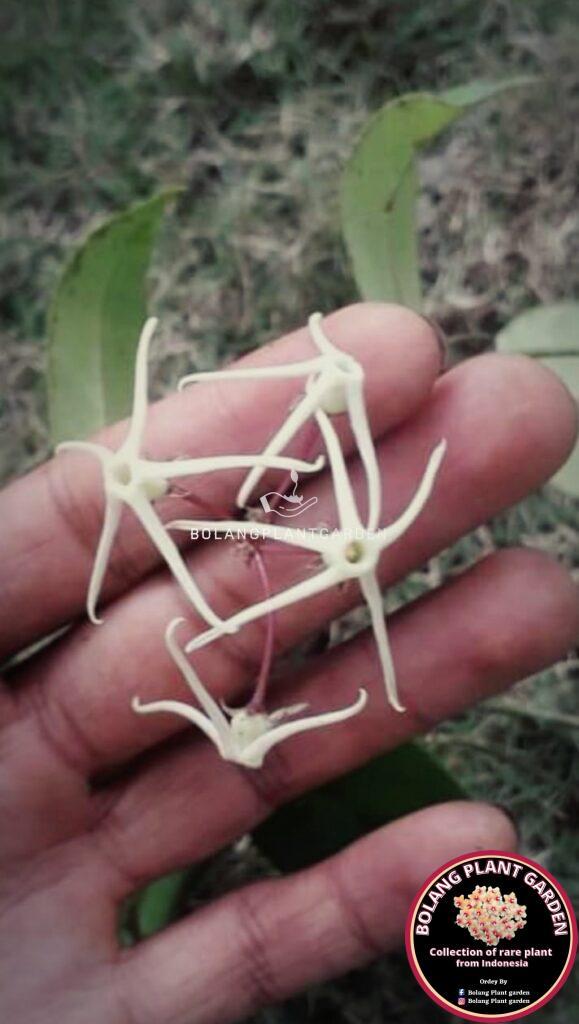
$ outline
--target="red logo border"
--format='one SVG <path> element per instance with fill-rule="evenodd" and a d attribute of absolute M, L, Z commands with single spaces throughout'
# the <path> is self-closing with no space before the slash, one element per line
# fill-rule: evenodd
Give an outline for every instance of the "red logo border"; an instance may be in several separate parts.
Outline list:
<path fill-rule="evenodd" d="M 431 1000 L 447 1012 L 463 1020 L 485 1023 L 489 1021 L 505 1022 L 519 1020 L 545 1006 L 560 990 L 568 979 L 575 961 L 578 943 L 578 934 L 577 923 L 572 905 L 568 895 L 554 876 L 537 862 L 518 854 L 495 850 L 477 850 L 453 859 L 442 865 L 426 880 L 414 899 L 407 916 L 405 932 L 405 942 L 407 957 L 415 979 Z M 553 987 L 539 1000 L 530 1006 L 509 1013 L 483 1016 L 461 1009 L 440 997 L 425 981 L 415 959 L 412 947 L 412 924 L 415 913 L 425 893 L 438 878 L 448 870 L 458 866 L 467 860 L 486 858 L 509 858 L 539 871 L 556 889 L 566 907 L 569 916 L 572 938 L 569 958 L 564 971 Z"/>

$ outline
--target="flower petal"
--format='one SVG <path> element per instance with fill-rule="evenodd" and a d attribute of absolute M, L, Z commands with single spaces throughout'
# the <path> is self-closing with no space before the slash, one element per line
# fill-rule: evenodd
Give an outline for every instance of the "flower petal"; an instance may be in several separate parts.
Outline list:
<path fill-rule="evenodd" d="M 291 706 L 280 708 L 273 712 L 268 714 L 269 721 L 274 723 L 289 717 L 292 717 L 305 711 L 311 706 L 307 703 L 300 703 Z"/>
<path fill-rule="evenodd" d="M 330 567 L 286 589 L 279 592 L 264 600 L 247 607 L 223 622 L 223 630 L 215 629 L 209 630 L 197 636 L 187 644 L 185 650 L 189 652 L 200 649 L 219 637 L 224 631 L 231 632 L 237 631 L 240 627 L 265 615 L 319 593 L 340 582 L 342 578 L 341 573 L 334 567 Z"/>
<path fill-rule="evenodd" d="M 374 572 L 369 572 L 359 578 L 359 583 L 371 615 L 372 626 L 380 660 L 388 701 L 394 709 L 400 712 L 406 711 L 400 701 L 397 690 L 396 675 L 388 638 L 381 592 Z"/>
<path fill-rule="evenodd" d="M 201 474 L 239 468 L 258 468 L 263 472 L 267 468 L 286 470 L 296 469 L 305 473 L 315 473 L 322 469 L 325 463 L 324 455 L 320 455 L 313 461 L 307 461 L 295 458 L 276 455 L 260 454 L 212 456 L 207 457 L 166 461 L 140 461 L 147 475 L 159 476 L 168 479 L 184 476 Z"/>
<path fill-rule="evenodd" d="M 150 341 L 159 321 L 152 316 L 146 320 L 140 335 L 137 351 L 135 368 L 133 402 L 132 413 L 128 432 L 121 448 L 129 456 L 137 456 L 140 449 L 145 425 L 148 403 L 148 364 Z"/>
<path fill-rule="evenodd" d="M 213 371 L 202 371 L 186 375 L 179 381 L 178 388 L 180 390 L 193 383 L 208 380 L 276 379 L 291 378 L 305 376 L 315 373 L 320 367 L 319 357 L 314 357 L 307 360 L 298 361 L 288 364 L 259 367 L 243 367 Z"/>
<path fill-rule="evenodd" d="M 101 445 L 92 442 L 72 440 L 59 443 L 54 450 L 58 454 L 63 451 L 70 450 L 76 450 L 94 455 L 103 464 L 109 459 L 113 457 L 113 452 Z"/>
<path fill-rule="evenodd" d="M 122 512 L 122 503 L 114 497 L 109 497 L 106 501 L 102 528 L 95 556 L 87 594 L 87 613 L 90 620 L 95 624 L 100 624 L 104 620 L 96 615 L 96 607 L 107 566 Z"/>
<path fill-rule="evenodd" d="M 352 382 L 347 388 L 346 397 L 351 428 L 365 472 L 367 484 L 368 503 L 367 529 L 373 533 L 378 527 L 381 514 L 382 484 L 372 435 L 368 420 L 363 394 L 363 382 Z"/>
<path fill-rule="evenodd" d="M 221 755 L 225 757 L 229 751 L 224 751 L 220 735 L 214 725 L 197 709 L 183 702 L 174 700 L 162 700 L 146 703 L 142 703 L 138 697 L 134 697 L 131 703 L 133 710 L 140 714 L 171 713 L 187 719 L 190 723 L 200 728 L 217 748 Z"/>
<path fill-rule="evenodd" d="M 291 441 L 317 408 L 323 389 L 315 382 L 299 400 L 295 407 L 290 411 L 282 424 L 267 444 L 262 454 L 268 457 L 278 455 Z M 241 508 L 245 507 L 257 484 L 264 474 L 264 470 L 257 466 L 250 471 L 245 479 L 238 493 L 236 500 L 237 505 Z"/>
<path fill-rule="evenodd" d="M 127 503 L 132 509 L 162 556 L 189 600 L 202 617 L 211 625 L 221 632 L 229 631 L 222 620 L 212 610 L 190 573 L 177 547 L 158 517 L 148 499 L 138 491 Z"/>
<path fill-rule="evenodd" d="M 229 732 L 229 722 L 218 704 L 210 693 L 203 685 L 193 667 L 176 641 L 175 632 L 179 625 L 186 621 L 182 618 L 175 618 L 169 624 L 165 632 L 165 643 L 172 657 L 190 688 L 192 692 L 222 738 L 226 737 Z"/>
<path fill-rule="evenodd" d="M 318 410 L 315 415 L 327 449 L 331 469 L 334 494 L 339 517 L 341 530 L 355 533 L 362 528 L 356 504 L 343 453 L 338 436 L 329 417 L 322 410 Z"/>
<path fill-rule="evenodd" d="M 323 319 L 323 315 L 319 312 L 314 312 L 308 319 L 308 329 L 313 342 L 322 354 L 333 361 L 338 356 L 342 355 L 346 357 L 345 353 L 334 345 L 326 335 L 322 327 Z"/>
<path fill-rule="evenodd" d="M 431 454 L 425 472 L 417 490 L 406 509 L 393 523 L 379 531 L 382 549 L 390 545 L 406 532 L 421 512 L 431 493 L 443 458 L 447 447 L 447 441 L 442 439 Z"/>
<path fill-rule="evenodd" d="M 249 767 L 261 767 L 265 756 L 273 746 L 297 734 L 342 722 L 360 713 L 367 704 L 368 693 L 362 688 L 355 703 L 348 707 L 337 711 L 324 713 L 277 726 L 251 743 L 243 753 L 243 763 Z"/>

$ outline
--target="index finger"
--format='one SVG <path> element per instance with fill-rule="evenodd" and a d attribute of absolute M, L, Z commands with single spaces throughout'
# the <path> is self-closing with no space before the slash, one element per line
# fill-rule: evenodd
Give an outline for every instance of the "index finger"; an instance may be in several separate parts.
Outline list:
<path fill-rule="evenodd" d="M 0 496 L 0 657 L 4 657 L 77 617 L 83 611 L 88 581 L 102 523 L 103 505 L 100 466 L 73 455 L 56 458 L 13 484 Z M 349 306 L 326 318 L 329 333 L 336 344 L 355 355 L 367 371 L 365 391 L 373 433 L 378 436 L 408 418 L 427 397 L 440 369 L 440 353 L 434 330 L 421 316 L 400 307 L 372 303 Z M 213 381 L 173 395 L 151 407 L 145 447 L 160 461 L 181 455 L 238 454 L 261 451 L 303 382 L 283 379 L 265 383 L 248 380 L 239 386 Z M 130 587 L 159 564 L 159 555 L 132 516 L 126 516 L 116 539 L 104 591 L 105 601 Z M 269 365 L 297 361 L 313 353 L 307 330 L 303 327 L 240 361 L 243 366 Z M 195 497 L 201 506 L 228 509 L 243 477 L 243 471 L 228 471 L 196 478 Z M 104 430 L 98 441 L 115 449 L 126 434 L 126 423 Z M 176 499 L 169 499 L 171 519 L 184 510 Z"/>

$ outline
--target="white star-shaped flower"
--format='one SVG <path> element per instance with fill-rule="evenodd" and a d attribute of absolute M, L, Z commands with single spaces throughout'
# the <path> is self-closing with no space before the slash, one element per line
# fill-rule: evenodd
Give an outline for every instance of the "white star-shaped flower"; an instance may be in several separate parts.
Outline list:
<path fill-rule="evenodd" d="M 375 530 L 379 522 L 381 493 L 380 476 L 364 400 L 364 371 L 356 359 L 333 344 L 322 329 L 322 314 L 316 312 L 310 316 L 308 323 L 310 335 L 319 352 L 315 357 L 290 364 L 266 367 L 236 368 L 190 374 L 180 381 L 179 388 L 204 379 L 222 379 L 233 380 L 256 379 L 261 380 L 307 377 L 305 392 L 265 448 L 263 455 L 276 455 L 283 451 L 303 425 L 319 410 L 334 415 L 347 412 L 350 424 L 365 471 L 368 489 L 368 527 Z M 248 474 L 237 496 L 237 506 L 244 508 L 265 470 L 256 464 Z"/>
<path fill-rule="evenodd" d="M 380 589 L 376 572 L 380 554 L 407 531 L 422 510 L 431 492 L 446 449 L 446 441 L 441 441 L 432 452 L 419 487 L 404 512 L 390 525 L 377 529 L 362 524 L 338 436 L 327 414 L 319 409 L 315 415 L 324 440 L 330 463 L 339 527 L 332 531 L 281 527 L 267 523 L 229 521 L 179 520 L 169 523 L 167 527 L 190 531 L 203 530 L 242 538 L 248 534 L 253 538 L 271 539 L 313 551 L 319 555 L 324 567 L 322 571 L 290 587 L 245 608 L 226 620 L 227 631 L 233 631 L 250 622 L 351 579 L 357 579 L 369 610 L 389 703 L 398 711 L 404 710 L 398 695 L 394 667 L 389 644 Z M 216 639 L 220 634 L 219 629 L 210 629 L 191 640 L 186 648 L 187 652 L 197 650 Z"/>
<path fill-rule="evenodd" d="M 136 696 L 131 705 L 135 711 L 142 714 L 165 712 L 180 715 L 202 730 L 215 746 L 223 758 L 248 768 L 260 769 L 266 755 L 275 745 L 297 734 L 345 721 L 361 712 L 367 703 L 367 692 L 360 689 L 357 701 L 347 708 L 279 724 L 283 719 L 300 713 L 309 706 L 303 704 L 281 709 L 270 714 L 263 712 L 256 713 L 246 709 L 231 710 L 220 706 L 202 684 L 196 672 L 176 642 L 175 629 L 184 620 L 176 618 L 170 623 L 166 631 L 165 638 L 169 652 L 183 675 L 202 710 L 178 700 L 161 700 L 143 704 Z"/>
<path fill-rule="evenodd" d="M 106 503 L 103 524 L 87 593 L 87 613 L 94 623 L 101 622 L 96 613 L 96 607 L 106 569 L 124 505 L 132 509 L 192 604 L 208 624 L 225 632 L 229 628 L 210 607 L 191 575 L 177 547 L 154 510 L 152 502 L 167 493 L 170 481 L 177 478 L 222 470 L 259 466 L 261 471 L 270 468 L 285 470 L 300 469 L 305 472 L 317 472 L 324 463 L 323 458 L 311 463 L 273 455 L 228 455 L 166 461 L 152 461 L 142 456 L 141 447 L 147 411 L 147 371 L 149 344 L 158 321 L 154 317 L 146 321 L 140 337 L 136 360 L 132 414 L 126 438 L 115 453 L 101 445 L 83 441 L 64 442 L 58 446 L 58 451 L 74 449 L 90 453 L 98 458 L 102 467 Z"/>

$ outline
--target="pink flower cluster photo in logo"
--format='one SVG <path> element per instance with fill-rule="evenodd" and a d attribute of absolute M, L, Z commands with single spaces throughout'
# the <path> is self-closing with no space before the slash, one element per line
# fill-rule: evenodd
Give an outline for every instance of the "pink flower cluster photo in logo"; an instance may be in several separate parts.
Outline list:
<path fill-rule="evenodd" d="M 454 905 L 459 910 L 455 923 L 462 928 L 466 928 L 473 939 L 485 941 L 489 945 L 494 946 L 501 940 L 514 938 L 516 931 L 523 928 L 526 923 L 526 906 L 518 904 L 517 897 L 513 892 L 503 895 L 498 887 L 477 886 L 468 896 L 460 895 L 454 898 Z"/>

